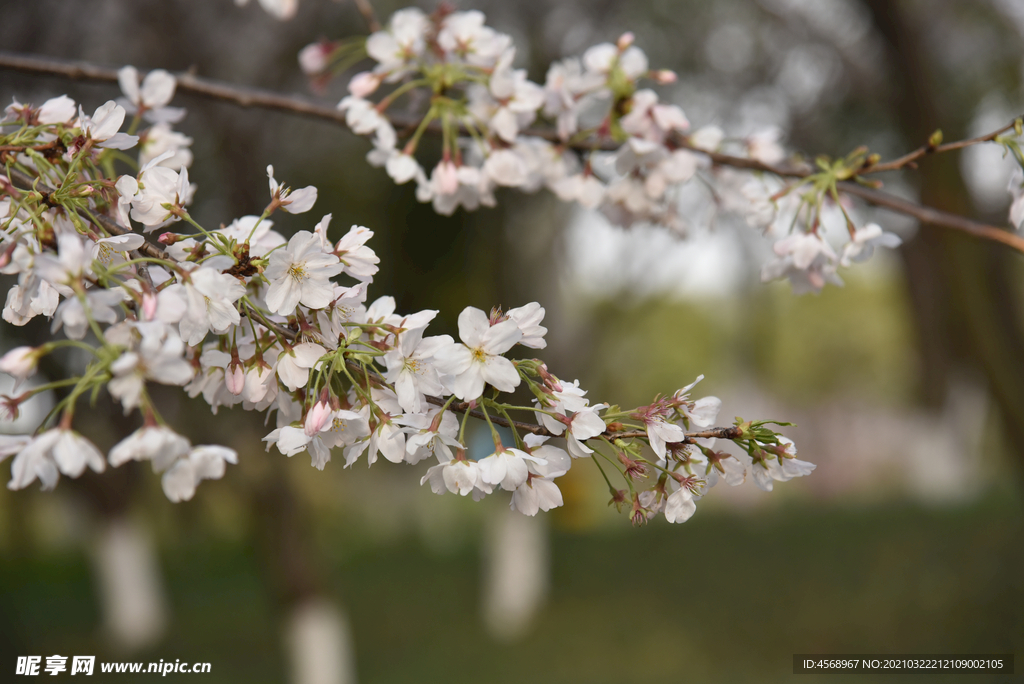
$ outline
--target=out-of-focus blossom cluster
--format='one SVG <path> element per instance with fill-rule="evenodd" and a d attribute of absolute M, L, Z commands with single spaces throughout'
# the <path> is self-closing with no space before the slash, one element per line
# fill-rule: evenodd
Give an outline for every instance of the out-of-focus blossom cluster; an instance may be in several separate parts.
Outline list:
<path fill-rule="evenodd" d="M 416 182 L 416 196 L 443 214 L 495 205 L 495 190 L 504 187 L 530 192 L 546 187 L 563 200 L 601 211 L 614 225 L 657 224 L 683 234 L 688 224 L 680 210 L 683 187 L 699 178 L 712 189 L 711 198 L 763 230 L 787 214 L 787 200 L 794 198 L 819 210 L 828 197 L 820 191 L 810 199 L 761 170 L 722 169 L 712 164 L 712 155 L 724 152 L 771 167 L 788 159 L 777 129 L 767 128 L 737 141 L 712 124 L 693 131 L 681 107 L 663 101 L 652 87 L 675 82 L 674 72 L 653 69 L 630 33 L 549 66 L 544 85 L 530 81 L 525 70 L 514 68 L 516 50 L 510 37 L 486 25 L 483 13 L 442 8 L 429 15 L 416 8 L 401 9 L 391 17 L 386 28 L 367 37 L 364 50 L 375 66 L 350 77 L 347 95 L 338 105 L 352 131 L 374 139 L 367 161 L 385 170 L 396 183 Z M 839 266 L 866 259 L 876 246 L 893 247 L 899 239 L 872 224 L 859 229 L 850 223 L 850 241 L 837 252 L 820 237 L 818 224 L 791 222 L 775 249 L 778 257 L 764 267 L 765 280 L 789 276 L 796 291 L 819 291 L 826 282 L 843 283 L 836 273 Z M 318 84 L 340 69 L 337 60 L 343 42 L 310 44 L 299 55 L 300 66 Z M 441 136 L 440 156 L 421 140 L 428 130 Z"/>
<path fill-rule="evenodd" d="M 7 294 L 2 319 L 17 326 L 44 315 L 62 335 L 38 347 L 17 347 L 0 356 L 0 370 L 22 383 L 37 374 L 41 358 L 67 346 L 86 351 L 85 369 L 1 399 L 8 417 L 35 393 L 62 389 L 57 407 L 34 434 L 0 436 L 0 458 L 13 456 L 10 489 L 21 489 L 38 480 L 47 490 L 63 475 L 73 477 L 134 461 L 150 461 L 171 501 L 190 500 L 201 480 L 221 478 L 238 454 L 225 446 L 195 445 L 164 422 L 149 394 L 152 384 L 179 386 L 191 397 L 202 397 L 215 413 L 224 406 L 275 414 L 275 426 L 263 440 L 288 457 L 305 451 L 319 470 L 339 455 L 347 467 L 357 462 L 430 463 L 421 480 L 436 492 L 481 497 L 502 490 L 510 494 L 512 507 L 530 516 L 563 503 L 556 481 L 579 459 L 587 459 L 623 482 L 620 490 L 608 480 L 613 502 L 628 509 L 635 523 L 663 510 L 670 522 L 692 516 L 695 500 L 720 479 L 736 485 L 749 476 L 761 488 L 811 472 L 812 465 L 796 459 L 793 444 L 759 422 L 701 432 L 712 427 L 721 403 L 714 397 L 690 400 L 691 385 L 648 406 L 625 411 L 589 400 L 579 383 L 560 380 L 539 359 L 511 357 L 517 351 L 545 348 L 544 309 L 536 302 L 506 311 L 466 308 L 458 317 L 459 340 L 426 332 L 437 311 L 398 313 L 393 297 L 367 298 L 378 264 L 367 227 L 332 230 L 330 214 L 288 238 L 274 229 L 274 212 L 307 213 L 316 204 L 316 187 L 293 189 L 268 170 L 269 200 L 264 210 L 210 231 L 195 222 L 187 207 L 197 189 L 188 181 L 188 139 L 165 127 L 185 114 L 169 106 L 175 79 L 165 72 L 151 72 L 141 82 L 133 68 L 120 74 L 126 103 L 106 102 L 89 117 L 66 96 L 37 107 L 15 103 L 9 107 L 0 132 L 8 174 L 0 182 L 0 272 L 18 278 Z M 461 65 L 500 65 L 508 40 L 482 26 L 482 17 L 449 14 L 433 39 Z M 78 400 L 104 390 L 141 424 L 105 456 L 73 427 Z M 466 432 L 470 414 L 483 419 L 493 435 L 493 453 L 468 454 Z M 125 150 L 140 146 L 138 169 L 117 175 Z M 726 438 L 740 448 L 737 455 L 716 451 L 708 437 Z M 629 49 L 610 47 L 608 60 L 628 62 Z M 403 67 L 397 62 L 377 75 L 386 80 Z M 140 234 L 163 229 L 156 244 Z M 495 430 L 496 423 L 510 428 L 511 439 Z M 510 395 L 528 390 L 534 403 Z M 133 113 L 127 132 L 120 131 L 129 110 Z M 152 125 L 135 135 L 143 120 Z"/>

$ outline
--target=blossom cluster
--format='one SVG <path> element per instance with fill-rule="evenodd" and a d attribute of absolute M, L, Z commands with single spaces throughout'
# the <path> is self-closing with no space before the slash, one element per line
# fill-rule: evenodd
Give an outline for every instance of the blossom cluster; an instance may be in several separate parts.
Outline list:
<path fill-rule="evenodd" d="M 900 239 L 873 223 L 858 228 L 820 182 L 814 192 L 805 192 L 817 176 L 789 184 L 770 171 L 725 169 L 711 163 L 713 154 L 726 153 L 772 168 L 788 158 L 777 129 L 764 129 L 741 139 L 731 139 L 715 124 L 693 130 L 681 107 L 663 101 L 652 87 L 676 81 L 673 71 L 653 69 L 631 33 L 550 65 L 543 86 L 529 80 L 526 70 L 514 68 L 516 50 L 511 37 L 486 25 L 483 13 L 473 10 L 456 12 L 445 6 L 429 15 L 414 7 L 395 12 L 385 28 L 367 37 L 364 50 L 374 67 L 356 74 L 348 81 L 349 94 L 338 105 L 353 132 L 374 138 L 368 162 L 384 169 L 397 184 L 415 181 L 417 198 L 444 214 L 496 204 L 495 191 L 503 186 L 529 192 L 545 187 L 564 200 L 601 212 L 613 224 L 627 228 L 640 223 L 657 224 L 683 234 L 688 226 L 680 208 L 683 188 L 699 177 L 712 191 L 709 198 L 776 238 L 774 259 L 763 267 L 764 281 L 788 276 L 796 292 L 819 291 L 828 282 L 842 285 L 837 269 L 868 258 L 876 246 L 895 247 Z M 320 42 L 307 46 L 299 55 L 300 66 L 317 82 L 342 70 L 339 56 L 353 53 L 349 43 Z M 849 230 L 849 241 L 837 252 L 822 235 L 821 213 L 838 205 Z M 421 143 L 425 131 L 439 132 L 442 140 L 439 159 Z M 428 172 L 423 160 L 437 159 Z"/>
<path fill-rule="evenodd" d="M 17 347 L 0 356 L 0 370 L 23 384 L 36 374 L 42 357 L 66 346 L 87 352 L 85 369 L 3 398 L 2 408 L 9 418 L 33 395 L 63 388 L 55 408 L 34 434 L 0 436 L 0 459 L 13 455 L 10 488 L 19 490 L 38 480 L 46 490 L 66 476 L 149 460 L 171 501 L 189 500 L 202 480 L 220 478 L 239 459 L 233 448 L 196 445 L 166 424 L 150 394 L 152 384 L 179 386 L 191 397 L 202 397 L 215 413 L 226 406 L 275 414 L 275 426 L 263 440 L 288 457 L 305 451 L 319 470 L 340 453 L 346 467 L 359 462 L 432 463 L 421 479 L 435 491 L 479 498 L 500 490 L 511 493 L 511 507 L 529 516 L 563 503 L 557 480 L 579 459 L 588 459 L 605 474 L 614 501 L 640 523 L 661 510 L 674 523 L 691 517 L 697 499 L 720 479 L 734 485 L 749 478 L 761 488 L 811 472 L 813 465 L 796 459 L 795 446 L 764 423 L 738 420 L 732 428 L 712 428 L 721 404 L 717 397 L 689 398 L 694 384 L 631 411 L 591 401 L 578 383 L 559 379 L 537 358 L 509 358 L 515 350 L 545 348 L 544 308 L 536 302 L 505 311 L 467 308 L 458 316 L 458 337 L 425 334 L 438 310 L 398 313 L 393 297 L 367 297 L 380 261 L 368 244 L 373 231 L 357 225 L 340 234 L 331 229 L 331 215 L 288 237 L 274 230 L 274 212 L 308 213 L 316 203 L 316 187 L 291 189 L 268 166 L 269 200 L 263 211 L 208 231 L 187 210 L 196 189 L 188 180 L 188 140 L 168 127 L 185 113 L 168 106 L 176 85 L 170 73 L 153 71 L 142 81 L 130 66 L 120 73 L 125 103 L 107 102 L 89 116 L 69 98 L 60 96 L 37 107 L 16 103 L 8 108 L 0 133 L 7 173 L 0 181 L 0 271 L 19 280 L 8 292 L 2 319 L 17 326 L 44 315 L 63 336 L 38 347 Z M 142 425 L 105 455 L 73 427 L 77 401 L 104 390 Z M 469 455 L 465 436 L 469 417 L 481 418 L 492 432 L 493 452 Z M 117 175 L 114 170 L 132 147 L 139 146 L 138 170 Z M 717 452 L 714 439 L 733 441 L 740 453 Z M 452 49 L 469 55 L 467 37 L 460 33 Z M 142 235 L 160 229 L 157 245 Z M 529 389 L 533 403 L 513 398 Z M 135 131 L 145 121 L 153 124 L 136 136 Z M 608 473 L 623 481 L 614 487 Z"/>

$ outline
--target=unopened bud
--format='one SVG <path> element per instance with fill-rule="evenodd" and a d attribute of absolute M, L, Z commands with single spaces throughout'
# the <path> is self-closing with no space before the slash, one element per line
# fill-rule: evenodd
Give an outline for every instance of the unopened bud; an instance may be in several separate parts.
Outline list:
<path fill-rule="evenodd" d="M 633 44 L 635 40 L 635 35 L 631 32 L 626 32 L 620 36 L 617 42 L 617 47 L 620 52 L 623 52 Z"/>
<path fill-rule="evenodd" d="M 17 242 L 11 242 L 0 254 L 0 268 L 4 268 L 11 263 L 13 257 L 13 253 L 17 246 Z"/>
<path fill-rule="evenodd" d="M 942 144 L 943 138 L 943 134 L 940 128 L 931 135 L 928 142 L 928 146 L 931 148 L 935 148 Z"/>
<path fill-rule="evenodd" d="M 665 85 L 673 83 L 677 81 L 677 75 L 673 70 L 663 69 L 652 72 L 652 77 L 658 84 Z"/>
<path fill-rule="evenodd" d="M 313 436 L 322 431 L 329 421 L 333 413 L 329 405 L 323 402 L 317 402 L 309 411 L 304 422 L 304 431 L 307 436 Z"/>
<path fill-rule="evenodd" d="M 330 56 L 336 48 L 336 43 L 325 41 L 314 43 L 308 45 L 299 52 L 298 60 L 302 71 L 309 76 L 313 76 L 321 73 L 327 68 Z"/>
<path fill-rule="evenodd" d="M 380 77 L 370 72 L 362 72 L 354 76 L 348 84 L 348 89 L 351 94 L 358 98 L 364 98 L 376 91 L 381 82 Z"/>
<path fill-rule="evenodd" d="M 181 240 L 185 239 L 185 236 L 178 235 L 170 232 L 165 232 L 158 237 L 158 242 L 165 245 L 172 245 Z"/>
<path fill-rule="evenodd" d="M 619 461 L 625 466 L 625 470 L 624 474 L 627 478 L 632 479 L 645 476 L 647 469 L 646 465 L 644 463 L 631 459 L 624 454 L 620 452 L 618 456 Z"/>

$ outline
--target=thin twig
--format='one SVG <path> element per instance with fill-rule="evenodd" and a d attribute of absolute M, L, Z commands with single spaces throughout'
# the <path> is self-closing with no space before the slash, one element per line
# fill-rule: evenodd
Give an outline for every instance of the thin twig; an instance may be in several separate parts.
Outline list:
<path fill-rule="evenodd" d="M 370 32 L 374 33 L 381 30 L 381 25 L 376 16 L 374 9 L 368 0 L 354 0 L 354 3 L 365 21 Z"/>
<path fill-rule="evenodd" d="M 985 135 L 977 137 L 934 146 L 927 144 L 892 161 L 868 166 L 858 172 L 860 174 L 875 173 L 895 170 L 899 170 L 926 155 L 951 151 L 986 142 L 992 141 L 1002 133 L 1015 128 L 1017 119 L 997 130 Z"/>

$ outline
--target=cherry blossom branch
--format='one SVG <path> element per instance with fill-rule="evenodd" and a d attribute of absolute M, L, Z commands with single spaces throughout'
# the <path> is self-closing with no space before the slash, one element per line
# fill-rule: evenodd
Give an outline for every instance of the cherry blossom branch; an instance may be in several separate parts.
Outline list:
<path fill-rule="evenodd" d="M 44 183 L 15 168 L 9 168 L 7 172 L 9 181 L 13 187 L 25 191 L 36 191 L 43 195 L 44 201 L 56 191 Z M 131 230 L 125 228 L 106 215 L 97 213 L 95 217 L 100 226 L 111 235 L 120 235 L 133 234 Z M 164 260 L 173 261 L 167 252 L 149 242 L 145 242 L 137 251 L 149 257 Z M 84 220 L 91 222 L 91 220 L 78 216 Z"/>
<path fill-rule="evenodd" d="M 506 419 L 497 415 L 489 416 L 485 417 L 496 425 L 540 436 L 559 437 L 541 425 Z M 297 336 L 296 332 L 271 321 L 242 301 L 242 314 L 289 340 L 294 340 Z M 686 443 L 692 443 L 697 439 L 718 438 L 732 440 L 740 436 L 741 430 L 736 427 L 713 427 L 705 430 L 686 433 Z M 479 420 L 485 420 L 484 412 L 475 408 L 476 402 L 447 402 L 439 397 L 425 396 L 427 402 L 439 407 L 447 405 L 449 409 L 457 413 L 466 413 Z M 613 439 L 647 438 L 647 431 L 633 431 L 613 432 L 607 431 L 603 434 Z M 376 369 L 368 368 L 367 372 L 371 380 L 382 385 L 386 382 Z M 351 361 L 346 361 L 346 365 L 359 376 L 364 372 L 364 366 Z"/>
<path fill-rule="evenodd" d="M 275 323 L 243 302 L 241 313 L 286 339 L 293 340 L 298 336 L 295 331 Z M 489 417 L 490 421 L 500 426 L 542 436 L 553 437 L 558 436 L 540 425 L 508 420 L 497 415 Z M 34 190 L 46 195 L 52 194 L 54 190 L 16 169 L 9 169 L 9 178 L 14 186 L 24 190 Z M 686 433 L 687 442 L 691 443 L 694 439 L 707 438 L 735 439 L 740 433 L 739 429 L 734 427 L 717 427 L 702 431 Z M 467 413 L 471 416 L 483 421 L 486 415 L 480 410 L 475 408 L 475 402 L 452 402 L 448 408 L 458 413 Z M 96 219 L 104 229 L 113 235 L 122 235 L 134 232 L 124 228 L 103 214 L 96 214 Z M 176 262 L 167 252 L 147 242 L 140 247 L 138 251 L 148 256 L 171 262 Z M 605 432 L 611 438 L 624 439 L 648 436 L 645 431 Z M 384 383 L 384 378 L 372 368 L 369 375 L 375 382 Z M 444 406 L 446 402 L 439 398 L 427 396 L 427 401 L 437 406 Z M 351 369 L 363 373 L 364 367 L 350 361 L 346 363 Z M 147 270 L 140 275 L 153 286 Z"/>
<path fill-rule="evenodd" d="M 188 72 L 180 72 L 175 75 L 178 90 L 249 108 L 258 108 L 310 117 L 345 125 L 345 114 L 335 108 L 318 104 L 299 96 L 288 96 L 262 89 L 238 86 L 200 77 Z M 1024 239 L 1000 227 L 977 222 L 960 215 L 924 206 L 891 194 L 849 183 L 838 183 L 839 189 L 870 204 L 915 218 L 923 224 L 967 232 L 976 237 L 996 241 L 1024 253 Z M 63 77 L 68 79 L 114 83 L 118 82 L 118 71 L 88 63 L 0 52 L 0 69 Z M 763 163 L 754 159 L 730 155 L 694 147 L 682 138 L 677 138 L 676 145 L 706 156 L 715 164 L 737 168 L 767 172 L 783 177 L 805 178 L 814 172 L 808 167 L 779 166 Z M 874 173 L 902 169 L 927 154 L 954 150 L 994 140 L 1000 134 L 1014 127 L 1014 122 L 983 136 L 936 146 L 927 145 L 892 161 L 865 167 L 858 173 Z M 389 114 L 390 121 L 398 128 L 413 126 L 418 122 L 412 117 Z M 555 130 L 529 129 L 522 134 L 557 141 Z M 104 222 L 104 228 L 115 234 L 124 234 L 124 229 L 112 222 Z M 596 141 L 596 148 L 615 149 L 617 145 L 609 139 Z M 157 257 L 156 248 L 148 244 L 142 249 L 144 253 Z M 584 141 L 577 146 L 595 150 L 595 141 Z M 432 124 L 426 128 L 432 132 L 441 132 L 440 124 Z"/>

